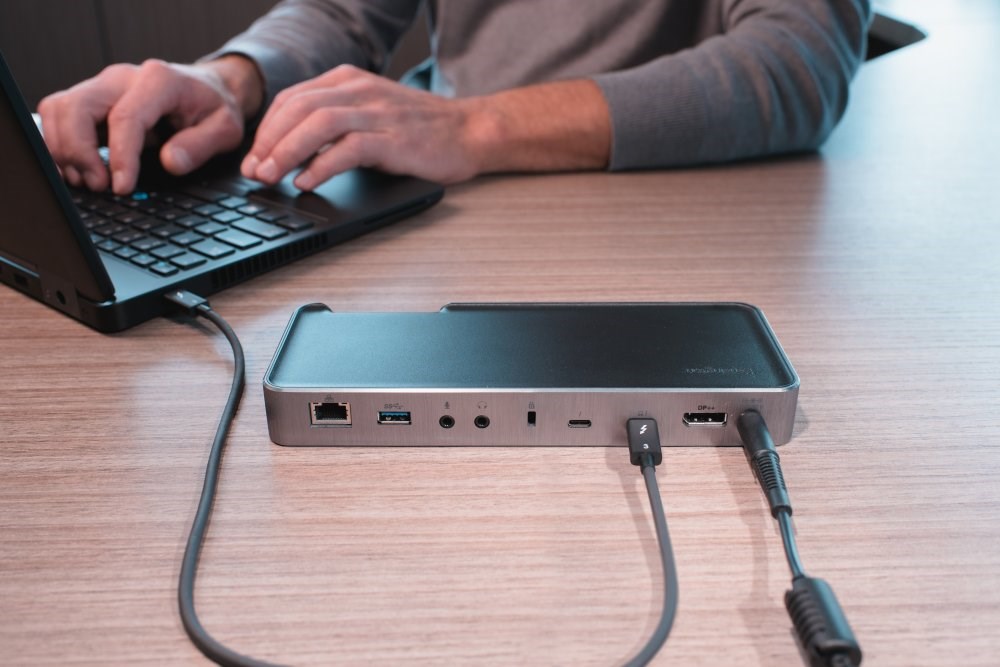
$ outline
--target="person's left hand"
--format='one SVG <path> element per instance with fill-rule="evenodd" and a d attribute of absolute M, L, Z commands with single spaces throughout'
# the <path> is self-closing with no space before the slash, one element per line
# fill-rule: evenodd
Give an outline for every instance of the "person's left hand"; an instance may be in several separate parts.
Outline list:
<path fill-rule="evenodd" d="M 469 179 L 479 173 L 474 148 L 474 117 L 476 102 L 471 99 L 449 99 L 409 87 L 345 64 L 313 79 L 289 88 L 278 94 L 258 128 L 253 146 L 240 166 L 243 176 L 274 185 L 293 169 L 306 164 L 294 180 L 295 186 L 303 190 L 311 190 L 335 175 L 355 167 L 372 167 L 389 173 L 408 174 L 447 184 Z"/>

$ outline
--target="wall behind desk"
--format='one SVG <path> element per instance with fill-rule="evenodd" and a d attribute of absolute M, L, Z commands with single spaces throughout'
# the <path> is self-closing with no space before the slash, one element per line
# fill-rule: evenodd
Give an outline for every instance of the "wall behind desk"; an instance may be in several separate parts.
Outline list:
<path fill-rule="evenodd" d="M 230 37 L 242 31 L 274 5 L 276 0 L 0 0 L 0 47 L 32 109 L 45 94 L 65 88 L 94 75 L 109 64 L 117 62 L 138 62 L 151 57 L 180 62 L 189 62 L 217 48 Z M 425 19 L 421 15 L 401 44 L 387 74 L 395 78 L 428 53 Z"/>

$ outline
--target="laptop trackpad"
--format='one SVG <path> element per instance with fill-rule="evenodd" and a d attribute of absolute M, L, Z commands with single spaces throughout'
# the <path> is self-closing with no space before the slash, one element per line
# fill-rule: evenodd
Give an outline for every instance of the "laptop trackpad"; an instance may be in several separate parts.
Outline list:
<path fill-rule="evenodd" d="M 358 214 L 370 210 L 384 210 L 394 197 L 392 184 L 403 182 L 404 178 L 367 170 L 356 169 L 335 176 L 310 192 L 300 190 L 292 184 L 298 172 L 294 172 L 286 177 L 274 187 L 257 187 L 249 189 L 247 193 L 257 199 L 274 203 L 282 206 L 295 208 L 324 218 L 333 219 L 345 213 Z"/>

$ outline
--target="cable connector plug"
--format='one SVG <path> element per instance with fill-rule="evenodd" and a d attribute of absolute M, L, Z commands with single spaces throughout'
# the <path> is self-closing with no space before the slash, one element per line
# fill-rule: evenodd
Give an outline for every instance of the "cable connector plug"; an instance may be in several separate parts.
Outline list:
<path fill-rule="evenodd" d="M 800 575 L 793 580 L 791 590 L 786 591 L 785 604 L 796 631 L 811 667 L 851 667 L 861 665 L 862 652 L 843 611 L 830 586 L 822 579 Z"/>
<path fill-rule="evenodd" d="M 639 466 L 648 465 L 643 462 L 644 455 L 648 455 L 653 466 L 661 465 L 662 459 L 662 453 L 656 420 L 648 418 L 632 418 L 627 421 L 627 436 L 630 453 L 630 460 L 633 465 Z"/>
<path fill-rule="evenodd" d="M 186 290 L 175 290 L 164 294 L 164 298 L 169 302 L 176 306 L 185 314 L 193 316 L 197 316 L 200 311 L 210 308 L 208 300 L 193 293 Z"/>
<path fill-rule="evenodd" d="M 769 504 L 772 517 L 777 518 L 782 511 L 792 515 L 792 507 L 780 465 L 780 458 L 763 417 L 756 410 L 749 410 L 741 413 L 736 423 L 743 443 L 744 452 L 754 475 L 758 480 Z"/>

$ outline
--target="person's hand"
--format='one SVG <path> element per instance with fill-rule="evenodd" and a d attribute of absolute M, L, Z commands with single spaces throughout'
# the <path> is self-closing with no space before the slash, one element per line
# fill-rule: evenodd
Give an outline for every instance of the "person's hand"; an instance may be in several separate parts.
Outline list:
<path fill-rule="evenodd" d="M 109 173 L 98 152 L 98 125 L 107 121 L 110 181 L 115 193 L 124 194 L 134 189 L 138 175 L 140 154 L 149 131 L 165 116 L 178 131 L 160 149 L 160 159 L 167 171 L 176 175 L 185 174 L 200 166 L 214 155 L 238 147 L 243 135 L 244 117 L 252 114 L 263 98 L 262 82 L 254 64 L 240 56 L 229 56 L 213 62 L 196 65 L 179 65 L 151 59 L 140 65 L 118 64 L 107 67 L 100 74 L 69 89 L 46 97 L 38 106 L 46 143 L 64 177 L 72 185 L 103 191 L 109 184 Z"/>
<path fill-rule="evenodd" d="M 478 130 L 473 122 L 477 100 L 449 99 L 408 87 L 348 65 L 343 65 L 313 79 L 291 87 L 279 93 L 258 127 L 253 147 L 242 162 L 241 171 L 244 176 L 272 186 L 300 165 L 306 165 L 293 181 L 296 187 L 308 191 L 337 174 L 358 166 L 371 167 L 390 173 L 404 173 L 443 183 L 452 183 L 468 179 L 479 172 L 472 134 Z"/>

